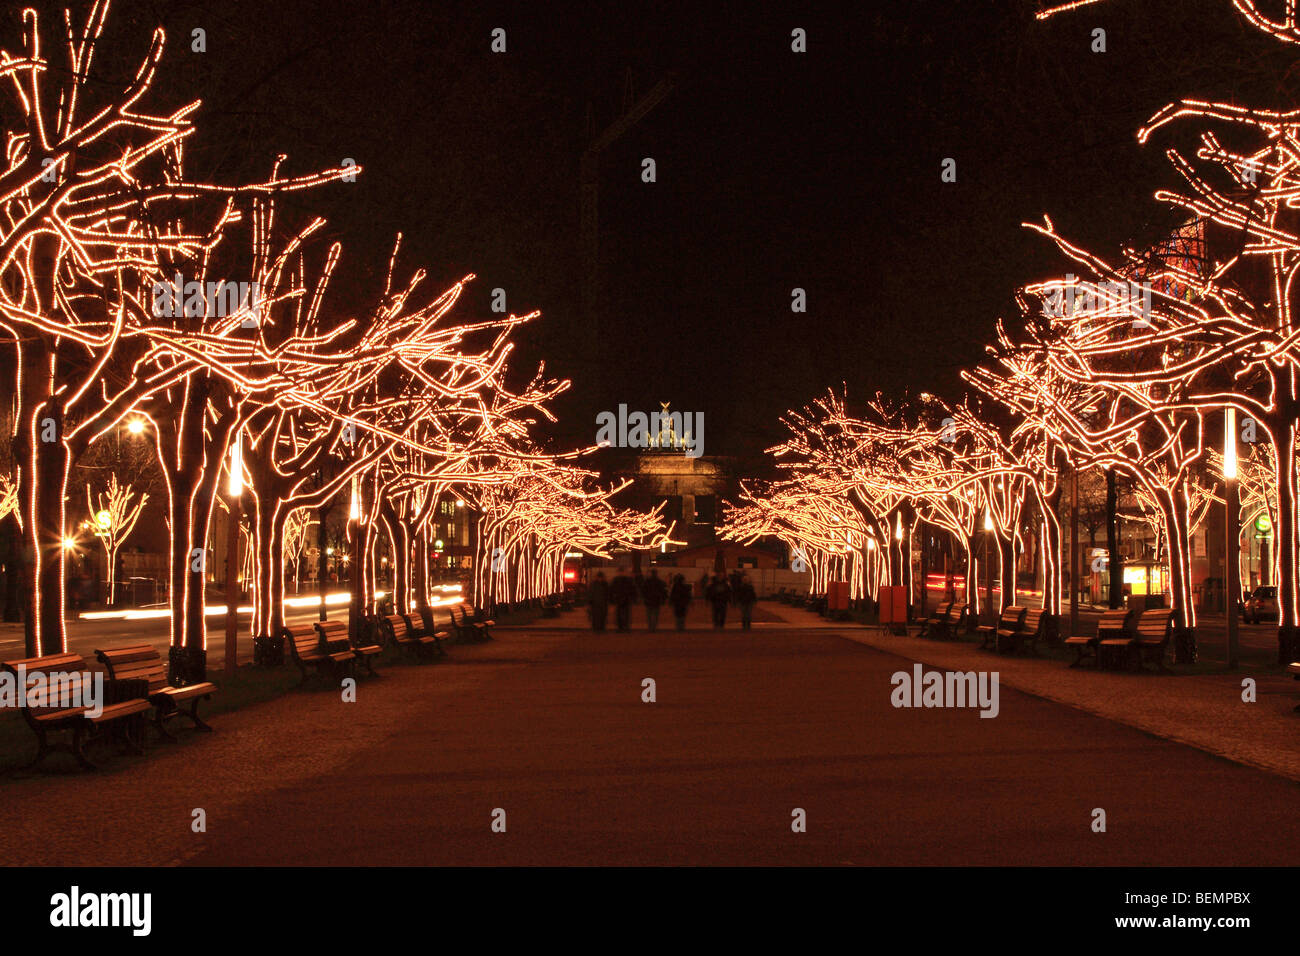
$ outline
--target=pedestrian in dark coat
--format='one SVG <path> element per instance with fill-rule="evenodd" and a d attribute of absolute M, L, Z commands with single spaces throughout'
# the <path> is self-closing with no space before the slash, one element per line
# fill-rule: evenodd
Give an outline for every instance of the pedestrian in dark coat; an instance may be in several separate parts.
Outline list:
<path fill-rule="evenodd" d="M 625 632 L 629 629 L 630 621 L 630 608 L 636 593 L 635 585 L 632 578 L 620 568 L 610 584 L 610 599 L 615 607 L 617 631 Z"/>
<path fill-rule="evenodd" d="M 660 609 L 668 596 L 668 588 L 662 579 L 658 577 L 657 569 L 651 568 L 648 577 L 644 578 L 642 584 L 642 599 L 645 605 L 648 630 L 652 632 L 656 631 Z"/>
<path fill-rule="evenodd" d="M 603 573 L 598 571 L 588 589 L 588 606 L 593 632 L 604 632 L 606 627 L 608 608 L 609 588 Z"/>
<path fill-rule="evenodd" d="M 742 575 L 736 591 L 736 600 L 741 610 L 742 628 L 746 630 L 751 629 L 753 608 L 757 598 L 756 592 L 747 575 Z"/>
<path fill-rule="evenodd" d="M 715 629 L 725 628 L 726 613 L 731 594 L 731 589 L 725 576 L 720 572 L 716 572 L 707 589 L 707 597 L 711 604 L 712 608 L 713 625 Z"/>
<path fill-rule="evenodd" d="M 686 581 L 683 574 L 677 574 L 674 578 L 669 598 L 672 605 L 678 631 L 685 631 L 685 621 L 688 608 L 692 598 L 690 585 Z"/>

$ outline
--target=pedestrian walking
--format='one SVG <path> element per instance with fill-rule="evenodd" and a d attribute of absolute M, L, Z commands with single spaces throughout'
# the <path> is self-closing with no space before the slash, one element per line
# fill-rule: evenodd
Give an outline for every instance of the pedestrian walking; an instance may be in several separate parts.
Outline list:
<path fill-rule="evenodd" d="M 610 584 L 609 596 L 615 607 L 616 623 L 617 631 L 622 632 L 628 631 L 630 624 L 630 608 L 636 593 L 634 582 L 624 569 L 620 568 Z"/>
<path fill-rule="evenodd" d="M 647 625 L 649 632 L 656 632 L 660 609 L 668 595 L 668 589 L 664 581 L 660 579 L 655 568 L 651 568 L 648 577 L 643 578 L 642 587 L 642 599 L 646 609 Z"/>
<path fill-rule="evenodd" d="M 609 586 L 604 576 L 603 572 L 597 571 L 588 589 L 588 608 L 593 631 L 598 632 L 605 632 L 608 610 Z"/>
<path fill-rule="evenodd" d="M 672 604 L 677 631 L 684 631 L 687 612 L 691 599 L 691 587 L 686 581 L 684 575 L 679 573 L 674 578 L 668 601 Z"/>
<path fill-rule="evenodd" d="M 727 609 L 731 594 L 731 590 L 726 577 L 720 572 L 715 572 L 712 580 L 709 584 L 706 595 L 712 607 L 712 616 L 714 629 L 721 629 L 725 628 Z"/>
<path fill-rule="evenodd" d="M 736 600 L 741 612 L 742 629 L 747 630 L 751 629 L 753 609 L 757 599 L 757 594 L 748 576 L 742 574 L 736 589 Z"/>

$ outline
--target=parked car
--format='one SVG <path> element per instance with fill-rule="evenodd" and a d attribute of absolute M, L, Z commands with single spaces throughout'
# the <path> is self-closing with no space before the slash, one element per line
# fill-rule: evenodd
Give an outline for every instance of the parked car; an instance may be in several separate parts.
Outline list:
<path fill-rule="evenodd" d="M 1278 616 L 1277 591 L 1276 586 L 1259 586 L 1245 603 L 1244 618 L 1249 623 L 1260 623 L 1263 619 L 1276 620 Z"/>

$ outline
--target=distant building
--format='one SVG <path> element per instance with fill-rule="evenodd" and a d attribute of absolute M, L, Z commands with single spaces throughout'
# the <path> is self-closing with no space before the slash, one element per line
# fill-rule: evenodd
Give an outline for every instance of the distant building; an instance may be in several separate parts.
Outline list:
<path fill-rule="evenodd" d="M 618 507 L 649 511 L 662 504 L 665 519 L 676 523 L 671 537 L 683 543 L 678 547 L 691 547 L 716 543 L 718 526 L 722 523 L 722 501 L 739 493 L 739 480 L 735 472 L 735 460 L 724 456 L 689 457 L 675 449 L 605 449 L 594 462 L 606 480 L 618 481 L 630 480 L 631 484 L 612 501 Z"/>

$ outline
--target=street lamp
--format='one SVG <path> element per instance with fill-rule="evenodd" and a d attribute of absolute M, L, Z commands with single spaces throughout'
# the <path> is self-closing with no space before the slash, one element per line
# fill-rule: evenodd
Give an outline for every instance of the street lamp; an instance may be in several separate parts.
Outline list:
<path fill-rule="evenodd" d="M 985 602 L 992 621 L 996 623 L 997 618 L 993 612 L 992 595 L 992 565 L 990 541 L 995 528 L 991 514 L 991 509 L 986 509 L 983 526 L 986 533 L 985 540 L 985 573 L 986 587 Z M 1002 573 L 1005 577 L 1005 568 Z"/>
<path fill-rule="evenodd" d="M 354 641 L 358 639 L 362 622 L 363 576 L 365 562 L 362 550 L 363 522 L 362 501 L 359 475 L 353 475 L 351 482 L 349 513 L 348 517 L 350 538 L 349 553 L 343 554 L 343 562 L 350 568 L 349 583 L 350 596 L 349 605 L 349 638 Z"/>
<path fill-rule="evenodd" d="M 1225 534 L 1224 583 L 1227 602 L 1227 655 L 1229 668 L 1237 668 L 1239 661 L 1239 647 L 1237 609 L 1238 576 L 1236 565 L 1240 549 L 1238 466 L 1236 440 L 1235 409 L 1230 406 L 1225 409 L 1225 422 L 1223 463 L 1223 476 L 1225 484 Z"/>
<path fill-rule="evenodd" d="M 139 436 L 144 432 L 145 426 L 143 419 L 136 418 L 129 421 L 127 425 L 127 431 L 132 435 Z"/>

